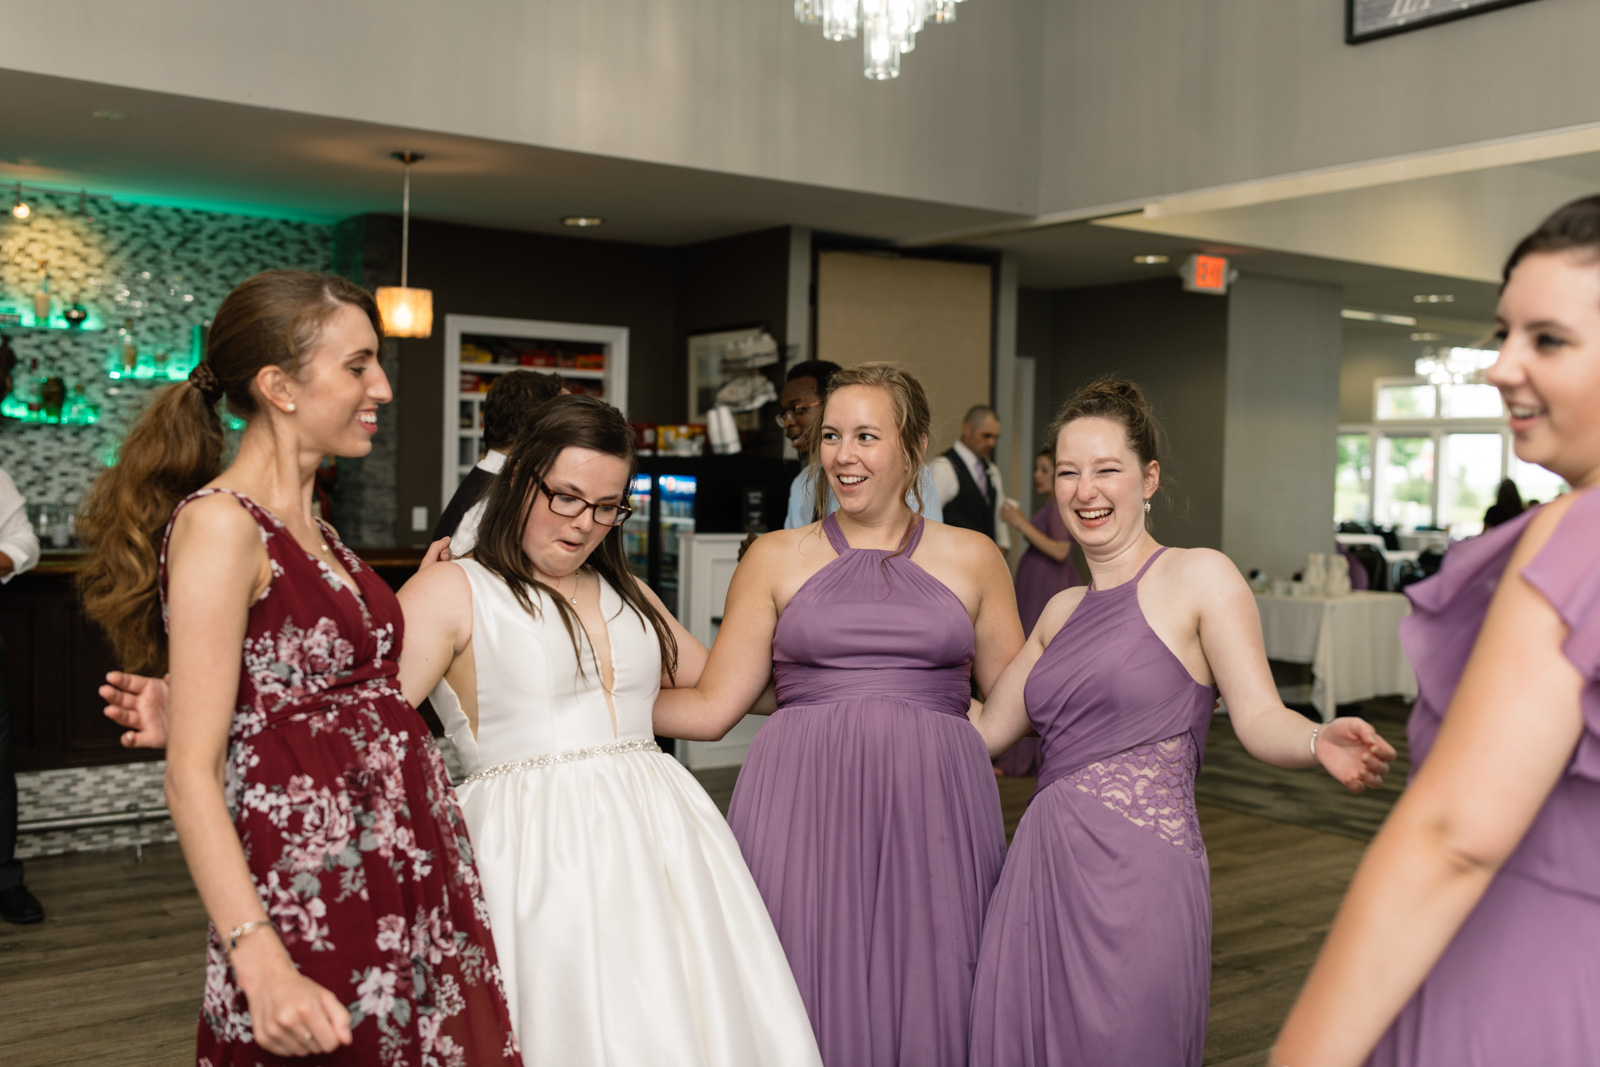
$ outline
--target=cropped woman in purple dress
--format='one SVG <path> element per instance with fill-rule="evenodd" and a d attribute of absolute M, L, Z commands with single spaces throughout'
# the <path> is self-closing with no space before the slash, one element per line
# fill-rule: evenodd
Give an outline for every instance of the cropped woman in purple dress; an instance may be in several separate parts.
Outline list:
<path fill-rule="evenodd" d="M 1029 521 L 1017 507 L 1007 502 L 1001 509 L 1001 517 L 1029 541 L 1016 570 L 1015 583 L 1019 615 L 1024 634 L 1030 635 L 1047 603 L 1061 590 L 1084 584 L 1071 558 L 1073 542 L 1053 498 L 1054 468 L 1054 444 L 1041 449 L 1035 459 L 1034 479 L 1036 492 L 1048 500 Z M 1027 736 L 994 761 L 996 769 L 1007 776 L 1029 776 L 1037 774 L 1040 766 L 1040 742 L 1037 736 Z"/>
<path fill-rule="evenodd" d="M 1415 611 L 1401 634 L 1418 676 L 1419 696 L 1408 727 L 1416 773 L 1360 866 L 1326 943 L 1275 1049 L 1282 1064 L 1481 1067 L 1510 1064 L 1569 1067 L 1600 1062 L 1600 491 L 1600 196 L 1571 203 L 1547 219 L 1509 258 L 1499 308 L 1500 358 L 1487 374 L 1506 402 L 1517 456 L 1561 475 L 1575 491 L 1452 548 L 1439 574 L 1409 589 Z"/>
<path fill-rule="evenodd" d="M 1318 727 L 1281 704 L 1269 674 L 1254 599 L 1233 563 L 1212 549 L 1164 549 L 1145 528 L 1149 502 L 1159 489 L 1158 429 L 1137 385 L 1102 380 L 1084 388 L 1064 406 L 1054 422 L 1056 500 L 1089 565 L 1093 583 L 1055 596 L 976 720 L 991 753 L 1005 750 L 1032 725 L 1043 741 L 1038 790 L 1018 829 L 986 922 L 973 1004 L 971 1064 L 1083 1064 L 1098 1067 L 1199 1067 L 1206 1029 L 1210 970 L 1209 869 L 1195 814 L 1193 788 L 1218 688 L 1227 699 L 1230 721 L 1248 751 L 1265 762 L 1286 767 L 1322 766 L 1356 792 L 1380 782 L 1394 751 L 1362 719 L 1342 718 Z"/>
<path fill-rule="evenodd" d="M 983 920 L 1004 852 L 1003 822 L 984 744 L 967 720 L 971 678 L 986 691 L 1022 643 L 1009 573 L 993 542 L 980 534 L 926 521 L 905 504 L 908 487 L 916 487 L 930 419 L 922 386 L 891 364 L 869 363 L 836 373 L 814 428 L 813 476 L 841 502 L 838 512 L 811 526 L 764 535 L 751 548 L 733 578 L 721 631 L 696 689 L 663 690 L 656 706 L 655 729 L 677 737 L 718 737 L 757 700 L 776 666 L 778 709 L 760 730 L 740 775 L 728 818 L 779 933 L 826 1063 L 833 1067 L 957 1067 L 966 1063 L 970 1000 Z"/>

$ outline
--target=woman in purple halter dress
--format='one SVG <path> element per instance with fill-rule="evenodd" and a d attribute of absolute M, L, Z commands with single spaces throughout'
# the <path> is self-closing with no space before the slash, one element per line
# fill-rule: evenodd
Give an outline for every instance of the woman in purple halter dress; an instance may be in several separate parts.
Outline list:
<path fill-rule="evenodd" d="M 1507 264 L 1499 309 L 1501 355 L 1487 375 L 1506 403 L 1517 456 L 1561 475 L 1575 491 L 1450 549 L 1438 575 L 1409 589 L 1415 614 L 1403 624 L 1402 639 L 1418 674 L 1419 696 L 1408 727 L 1416 772 L 1367 854 L 1274 1052 L 1281 1064 L 1482 1067 L 1507 1064 L 1570 1067 L 1600 1063 L 1600 331 L 1600 196 L 1562 207 L 1517 247 Z"/>
<path fill-rule="evenodd" d="M 1208 863 L 1196 818 L 1193 789 L 1218 688 L 1227 697 L 1233 727 L 1253 756 L 1282 767 L 1322 766 L 1355 791 L 1378 784 L 1394 752 L 1362 719 L 1342 718 L 1318 727 L 1282 705 L 1270 680 L 1254 599 L 1232 562 L 1214 550 L 1162 548 L 1145 529 L 1148 502 L 1158 489 L 1157 428 L 1139 389 L 1130 383 L 1102 381 L 1079 390 L 1055 419 L 1055 494 L 1068 527 L 1085 552 L 1093 583 L 1056 596 L 976 719 L 991 752 L 1002 751 L 1032 724 L 1043 744 L 1038 790 L 1016 833 L 987 918 L 973 1000 L 971 1065 L 1085 1064 L 1095 1067 L 1199 1067 L 1208 1015 L 1211 924 Z"/>
<path fill-rule="evenodd" d="M 1052 498 L 1029 520 L 1009 501 L 1001 507 L 1001 517 L 1016 529 L 1028 542 L 1017 568 L 1015 580 L 1019 615 L 1023 633 L 1030 635 L 1047 603 L 1062 590 L 1084 584 L 1071 558 L 1072 538 Z M 1037 775 L 1040 767 L 1041 739 L 1036 736 L 1027 736 L 994 761 L 995 770 L 1009 777 Z M 1047 498 L 1053 497 L 1054 467 L 1054 448 L 1053 444 L 1041 450 L 1035 458 L 1034 476 L 1036 491 Z"/>
<path fill-rule="evenodd" d="M 841 508 L 820 524 L 765 535 L 750 549 L 733 580 L 723 625 L 697 689 L 663 690 L 656 706 L 656 730 L 681 737 L 720 736 L 759 696 L 776 666 L 779 708 L 759 732 L 738 780 L 728 817 L 786 951 L 826 1064 L 832 1067 L 957 1067 L 966 1064 L 970 999 L 985 912 L 1005 852 L 1003 822 L 984 743 L 967 719 L 971 677 L 986 688 L 1021 645 L 1010 576 L 993 542 L 974 532 L 924 521 L 904 504 L 926 441 L 928 410 L 921 386 L 891 364 L 863 364 L 835 375 L 810 450 Z"/>

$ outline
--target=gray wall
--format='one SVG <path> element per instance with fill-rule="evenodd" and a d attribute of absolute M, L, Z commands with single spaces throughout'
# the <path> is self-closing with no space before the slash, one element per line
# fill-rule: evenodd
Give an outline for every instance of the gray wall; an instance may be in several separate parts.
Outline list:
<path fill-rule="evenodd" d="M 1410 340 L 1410 329 L 1351 321 L 1343 324 L 1343 349 L 1339 378 L 1339 422 L 1348 424 L 1368 423 L 1374 420 L 1374 381 L 1380 377 L 1409 377 L 1415 374 L 1415 360 L 1421 355 L 1424 345 Z"/>
<path fill-rule="evenodd" d="M 114 11 L 98 0 L 53 0 L 48 4 L 8 5 L 0 47 L 0 67 L 215 100 L 632 159 L 1010 211 L 1031 212 L 1037 185 L 1041 0 L 988 0 L 963 6 L 958 24 L 925 31 L 896 81 L 875 84 L 863 78 L 861 42 L 830 43 L 817 28 L 798 25 L 788 0 L 460 0 L 449 4 L 420 0 L 277 0 L 269 4 L 186 0 L 149 0 Z"/>
<path fill-rule="evenodd" d="M 1310 551 L 1332 551 L 1331 534 L 1341 346 L 1340 288 L 1244 275 L 1232 286 L 1228 299 L 1227 377 L 1222 507 L 1222 548 L 1244 573 L 1258 567 L 1275 576 L 1288 576 L 1300 567 Z"/>
<path fill-rule="evenodd" d="M 1125 285 L 1066 290 L 1054 294 L 1053 334 L 1055 355 L 1050 373 L 1053 408 L 1087 379 L 1108 373 L 1133 379 L 1146 389 L 1168 438 L 1167 455 L 1161 459 L 1163 489 L 1153 511 L 1155 535 L 1164 543 L 1184 547 L 1222 547 L 1223 461 L 1229 314 L 1228 299 L 1184 292 L 1176 278 Z"/>
<path fill-rule="evenodd" d="M 1589 0 L 1540 0 L 1356 46 L 1343 43 L 1343 0 L 1070 0 L 1045 7 L 1040 206 L 1045 211 L 1104 204 L 1600 121 L 1600 65 L 1594 61 L 1595 42 L 1600 39 L 1600 4 Z"/>

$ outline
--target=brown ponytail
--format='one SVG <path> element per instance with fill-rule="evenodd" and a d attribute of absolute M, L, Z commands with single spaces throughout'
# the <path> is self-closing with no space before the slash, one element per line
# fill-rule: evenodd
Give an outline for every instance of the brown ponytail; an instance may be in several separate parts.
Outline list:
<path fill-rule="evenodd" d="M 86 611 L 107 631 L 119 662 L 128 669 L 159 672 L 165 669 L 166 650 L 158 587 L 160 542 L 175 504 L 221 474 L 225 440 L 215 403 L 224 397 L 231 412 L 249 421 L 259 410 L 253 383 L 259 370 L 273 364 L 294 375 L 315 345 L 324 324 L 339 307 L 350 303 L 364 311 L 381 338 L 381 323 L 372 296 L 341 277 L 306 272 L 277 270 L 260 273 L 240 284 L 223 300 L 209 331 L 205 357 L 188 380 L 157 393 L 123 441 L 116 464 L 97 479 L 80 510 L 77 529 L 89 553 L 76 579 Z"/>

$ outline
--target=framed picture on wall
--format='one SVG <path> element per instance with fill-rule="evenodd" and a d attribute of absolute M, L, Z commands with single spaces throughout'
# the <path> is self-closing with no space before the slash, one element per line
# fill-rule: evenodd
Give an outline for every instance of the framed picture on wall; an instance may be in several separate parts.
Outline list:
<path fill-rule="evenodd" d="M 1347 0 L 1346 43 L 1355 44 L 1513 5 L 1528 2 L 1528 0 Z"/>
<path fill-rule="evenodd" d="M 723 364 L 731 348 L 750 342 L 761 335 L 763 327 L 758 324 L 747 327 L 690 335 L 688 341 L 689 423 L 704 423 L 710 409 L 714 406 L 717 393 L 728 380 Z"/>

